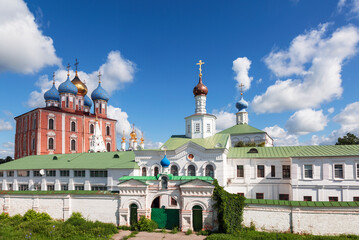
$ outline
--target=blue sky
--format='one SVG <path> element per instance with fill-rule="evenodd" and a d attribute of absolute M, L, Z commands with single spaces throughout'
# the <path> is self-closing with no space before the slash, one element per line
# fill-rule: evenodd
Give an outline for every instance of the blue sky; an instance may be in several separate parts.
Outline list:
<path fill-rule="evenodd" d="M 111 116 L 119 120 L 118 132 L 128 132 L 132 123 L 140 130 L 144 132 L 148 147 L 155 147 L 172 135 L 184 133 L 184 118 L 194 112 L 194 100 L 192 90 L 198 80 L 198 68 L 195 63 L 203 59 L 203 80 L 209 90 L 207 98 L 207 111 L 218 116 L 218 130 L 234 125 L 235 104 L 239 97 L 238 82 L 244 82 L 247 88 L 244 95 L 249 104 L 250 125 L 267 131 L 276 141 L 276 145 L 321 144 L 333 144 L 337 137 L 349 131 L 359 134 L 359 84 L 358 80 L 359 0 L 323 1 L 121 1 L 44 1 L 0 0 L 0 75 L 2 100 L 0 104 L 0 157 L 12 154 L 14 138 L 14 117 L 44 104 L 42 95 L 51 85 L 51 75 L 56 72 L 56 85 L 65 80 L 64 66 L 79 60 L 80 78 L 88 83 L 91 92 L 96 86 L 96 75 L 100 69 L 103 75 L 103 84 L 110 94 Z"/>

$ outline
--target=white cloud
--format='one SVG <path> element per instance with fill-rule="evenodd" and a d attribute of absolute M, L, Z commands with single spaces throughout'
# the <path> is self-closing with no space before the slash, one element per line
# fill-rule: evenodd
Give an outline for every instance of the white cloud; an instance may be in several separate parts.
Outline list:
<path fill-rule="evenodd" d="M 152 142 L 151 140 L 147 140 L 146 137 L 144 142 L 145 144 L 145 149 L 159 149 L 163 144 L 163 142 Z"/>
<path fill-rule="evenodd" d="M 130 133 L 132 129 L 131 126 L 130 122 L 128 120 L 128 114 L 125 112 L 120 108 L 114 107 L 110 105 L 108 107 L 108 116 L 109 118 L 117 120 L 116 129 L 118 135 L 122 137 L 123 133 L 123 131 L 125 132 L 125 136 L 129 136 Z"/>
<path fill-rule="evenodd" d="M 235 79 L 238 83 L 237 87 L 240 88 L 240 86 L 238 86 L 242 83 L 244 85 L 243 88 L 244 91 L 249 89 L 251 85 L 251 81 L 253 80 L 253 77 L 249 77 L 248 74 L 248 72 L 250 68 L 251 62 L 247 57 L 242 57 L 244 58 L 237 58 L 237 59 L 233 61 L 233 68 L 232 66 L 233 72 L 234 70 L 236 74 Z"/>
<path fill-rule="evenodd" d="M 343 61 L 356 54 L 359 40 L 359 32 L 357 28 L 353 26 L 348 26 L 337 29 L 330 37 L 325 38 L 324 34 L 328 25 L 324 24 L 317 30 L 313 30 L 297 37 L 293 40 L 288 50 L 274 51 L 269 54 L 265 61 L 268 66 L 276 76 L 290 76 L 295 75 L 300 79 L 277 80 L 274 85 L 270 86 L 263 95 L 255 96 L 251 105 L 253 110 L 258 113 L 273 112 L 282 112 L 288 110 L 293 110 L 307 108 L 314 108 L 319 107 L 321 103 L 330 101 L 341 96 L 343 90 L 341 86 L 341 73 Z"/>
<path fill-rule="evenodd" d="M 28 74 L 33 73 L 48 65 L 61 65 L 61 60 L 56 55 L 54 46 L 51 38 L 43 35 L 36 24 L 34 16 L 29 10 L 25 2 L 21 0 L 0 0 L 0 7 L 0 71 L 10 71 Z"/>
<path fill-rule="evenodd" d="M 236 124 L 236 115 L 233 113 L 221 110 L 222 111 L 214 110 L 211 113 L 217 117 L 216 123 L 216 127 L 218 132 L 233 126 Z"/>
<path fill-rule="evenodd" d="M 6 142 L 2 144 L 3 147 L 12 149 L 13 147 L 14 149 L 15 144 L 12 142 Z"/>
<path fill-rule="evenodd" d="M 322 110 L 316 111 L 312 109 L 303 109 L 296 112 L 290 117 L 286 123 L 286 127 L 288 131 L 290 134 L 301 135 L 308 134 L 308 133 L 320 131 L 324 129 L 328 122 L 327 116 L 324 115 Z"/>
<path fill-rule="evenodd" d="M 9 156 L 13 157 L 14 155 L 14 143 L 12 142 L 6 142 L 2 143 L 2 145 L 3 149 L 0 149 L 0 158 L 7 158 L 5 157 Z"/>
<path fill-rule="evenodd" d="M 332 107 L 330 108 L 326 111 L 330 114 L 331 114 L 336 110 Z"/>
<path fill-rule="evenodd" d="M 339 0 L 337 6 L 338 11 L 341 12 L 345 9 L 347 10 L 348 17 L 353 18 L 351 17 L 359 18 L 359 0 Z"/>
<path fill-rule="evenodd" d="M 264 128 L 264 131 L 268 133 L 267 134 L 273 138 L 275 147 L 276 146 L 294 146 L 299 145 L 298 137 L 296 135 L 290 134 L 282 128 L 276 125 L 275 126 L 269 127 Z"/>
<path fill-rule="evenodd" d="M 0 119 L 0 131 L 8 131 L 13 129 L 13 127 L 11 123 L 3 120 L 4 119 Z"/>

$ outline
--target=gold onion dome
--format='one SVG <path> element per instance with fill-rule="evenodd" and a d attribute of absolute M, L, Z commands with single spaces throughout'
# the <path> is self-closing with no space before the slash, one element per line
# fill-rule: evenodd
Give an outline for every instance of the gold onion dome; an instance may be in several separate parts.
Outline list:
<path fill-rule="evenodd" d="M 80 80 L 78 76 L 77 71 L 76 72 L 75 78 L 71 81 L 75 86 L 76 86 L 78 90 L 78 94 L 84 96 L 87 94 L 88 90 L 87 86 Z"/>

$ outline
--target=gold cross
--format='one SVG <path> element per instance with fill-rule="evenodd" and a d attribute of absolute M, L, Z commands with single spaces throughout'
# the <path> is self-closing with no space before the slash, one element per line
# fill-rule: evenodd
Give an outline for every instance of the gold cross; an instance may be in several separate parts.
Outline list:
<path fill-rule="evenodd" d="M 66 75 L 70 76 L 69 75 L 70 64 L 68 62 L 67 68 L 68 74 Z"/>
<path fill-rule="evenodd" d="M 101 82 L 101 76 L 102 76 L 100 71 L 98 75 L 99 81 L 100 84 Z"/>
<path fill-rule="evenodd" d="M 202 69 L 201 66 L 206 63 L 202 62 L 202 60 L 199 60 L 199 62 L 195 64 L 198 65 L 199 65 L 200 76 L 202 76 L 202 72 L 201 74 Z"/>
<path fill-rule="evenodd" d="M 242 82 L 239 86 L 241 87 L 241 95 L 243 95 L 243 86 L 244 86 Z"/>
<path fill-rule="evenodd" d="M 53 86 L 55 83 L 55 72 L 53 72 Z"/>
<path fill-rule="evenodd" d="M 76 64 L 74 64 L 76 68 L 76 72 L 77 71 L 77 67 L 79 63 L 77 59 L 77 57 L 75 63 Z"/>

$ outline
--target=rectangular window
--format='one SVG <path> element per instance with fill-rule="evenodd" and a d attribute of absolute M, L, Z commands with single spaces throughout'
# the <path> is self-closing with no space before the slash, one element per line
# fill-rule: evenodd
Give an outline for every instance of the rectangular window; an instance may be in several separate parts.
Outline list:
<path fill-rule="evenodd" d="M 33 172 L 33 176 L 36 177 L 41 177 L 40 171 L 38 170 L 34 170 Z"/>
<path fill-rule="evenodd" d="M 195 132 L 198 133 L 200 132 L 200 123 L 196 123 L 195 126 Z"/>
<path fill-rule="evenodd" d="M 85 177 L 85 170 L 74 170 L 74 177 Z"/>
<path fill-rule="evenodd" d="M 287 200 L 288 202 L 289 198 L 289 194 L 279 194 L 279 200 Z"/>
<path fill-rule="evenodd" d="M 303 199 L 303 201 L 312 201 L 312 196 L 304 196 Z"/>
<path fill-rule="evenodd" d="M 353 197 L 353 201 L 359 201 L 359 197 Z"/>
<path fill-rule="evenodd" d="M 61 184 L 61 190 L 63 191 L 67 191 L 68 189 L 68 184 Z"/>
<path fill-rule="evenodd" d="M 177 202 L 175 198 L 171 197 L 171 205 L 173 206 L 177 206 Z"/>
<path fill-rule="evenodd" d="M 240 196 L 244 197 L 244 193 L 242 192 L 241 192 L 236 193 Z"/>
<path fill-rule="evenodd" d="M 35 184 L 34 186 L 34 190 L 37 191 L 41 191 L 41 184 Z"/>
<path fill-rule="evenodd" d="M 0 171 L 0 177 L 3 177 L 3 171 Z"/>
<path fill-rule="evenodd" d="M 313 178 L 313 176 L 312 165 L 304 165 L 304 177 L 307 178 Z"/>
<path fill-rule="evenodd" d="M 35 138 L 32 138 L 32 142 L 31 149 L 34 150 L 35 150 Z"/>
<path fill-rule="evenodd" d="M 274 179 L 275 175 L 275 165 L 271 165 L 271 177 L 273 177 Z"/>
<path fill-rule="evenodd" d="M 28 185 L 26 184 L 20 184 L 19 187 L 19 191 L 27 191 L 28 189 Z"/>
<path fill-rule="evenodd" d="M 60 177 L 69 177 L 69 170 L 60 170 Z"/>
<path fill-rule="evenodd" d="M 331 196 L 330 198 L 329 196 L 329 201 L 332 201 L 337 202 L 338 201 L 338 197 Z"/>
<path fill-rule="evenodd" d="M 256 193 L 256 199 L 264 199 L 264 193 Z"/>
<path fill-rule="evenodd" d="M 91 191 L 106 191 L 107 190 L 107 186 L 91 186 Z"/>
<path fill-rule="evenodd" d="M 283 179 L 289 179 L 290 177 L 290 165 L 283 165 L 282 167 L 282 171 Z"/>
<path fill-rule="evenodd" d="M 54 185 L 52 184 L 48 184 L 47 187 L 47 191 L 54 191 Z"/>
<path fill-rule="evenodd" d="M 46 170 L 46 176 L 49 177 L 56 177 L 56 170 Z"/>
<path fill-rule="evenodd" d="M 207 124 L 207 133 L 210 133 L 211 131 L 211 124 Z"/>
<path fill-rule="evenodd" d="M 75 185 L 75 190 L 84 190 L 84 185 Z"/>
<path fill-rule="evenodd" d="M 242 165 L 237 165 L 237 177 L 239 178 L 243 178 L 244 176 L 244 166 Z"/>
<path fill-rule="evenodd" d="M 7 171 L 7 177 L 14 177 L 14 171 Z"/>
<path fill-rule="evenodd" d="M 359 162 L 357 165 L 357 170 L 356 168 L 357 174 L 357 178 L 359 178 Z"/>
<path fill-rule="evenodd" d="M 341 164 L 336 164 L 334 165 L 335 173 L 335 178 L 343 179 L 343 165 Z"/>
<path fill-rule="evenodd" d="M 190 125 L 187 125 L 187 133 L 190 133 Z"/>
<path fill-rule="evenodd" d="M 18 177 L 29 177 L 30 173 L 30 171 L 23 170 L 19 170 L 17 171 Z"/>
<path fill-rule="evenodd" d="M 264 165 L 257 165 L 257 177 L 260 178 L 264 178 L 265 174 Z"/>
<path fill-rule="evenodd" d="M 8 190 L 12 191 L 13 189 L 13 185 L 14 184 L 10 183 L 6 186 L 8 186 Z"/>
<path fill-rule="evenodd" d="M 108 175 L 106 170 L 92 170 L 94 171 L 90 171 L 90 176 L 93 177 L 107 177 L 107 175 Z"/>

